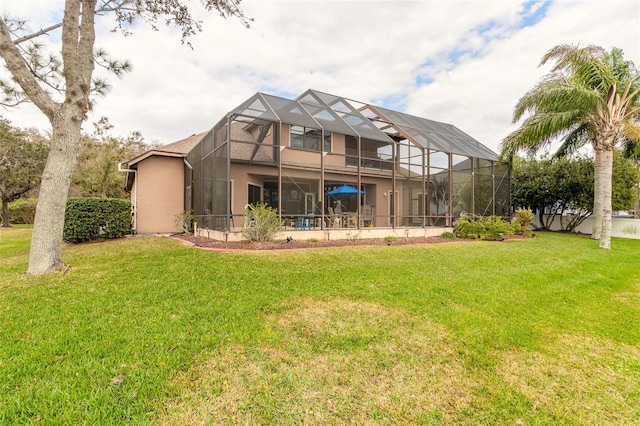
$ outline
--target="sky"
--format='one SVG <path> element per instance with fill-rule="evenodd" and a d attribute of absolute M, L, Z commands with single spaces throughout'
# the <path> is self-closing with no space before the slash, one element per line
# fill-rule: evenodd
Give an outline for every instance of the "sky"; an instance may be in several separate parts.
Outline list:
<path fill-rule="evenodd" d="M 106 96 L 98 98 L 83 130 L 91 134 L 94 122 L 105 115 L 113 126 L 113 136 L 126 136 L 138 130 L 148 143 L 166 144 L 212 128 L 222 117 L 258 91 L 292 99 L 309 88 L 452 124 L 498 153 L 501 140 L 519 126 L 512 122 L 514 104 L 550 70 L 550 65 L 540 66 L 541 57 L 557 44 L 598 45 L 608 50 L 615 46 L 624 49 L 625 58 L 640 66 L 640 0 L 469 0 L 375 1 L 243 0 L 239 7 L 253 21 L 247 30 L 237 18 L 222 19 L 217 13 L 204 13 L 196 0 L 188 2 L 202 22 L 203 31 L 190 38 L 191 48 L 181 43 L 178 31 L 161 25 L 158 32 L 140 21 L 129 36 L 110 31 L 115 25 L 112 15 L 98 18 L 96 47 L 104 48 L 113 58 L 130 60 L 134 69 L 120 78 L 105 74 L 112 88 Z M 1 0 L 0 14 L 27 19 L 34 31 L 59 20 L 65 3 L 61 0 Z M 19 127 L 50 128 L 47 120 L 34 105 L 25 104 L 17 108 L 0 109 L 0 115 Z M 46 41 L 54 50 L 59 43 L 60 32 L 55 30 Z"/>

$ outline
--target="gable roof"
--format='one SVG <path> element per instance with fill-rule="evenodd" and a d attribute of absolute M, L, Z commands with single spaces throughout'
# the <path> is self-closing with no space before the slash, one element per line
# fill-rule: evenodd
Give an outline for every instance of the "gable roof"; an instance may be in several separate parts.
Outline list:
<path fill-rule="evenodd" d="M 130 168 L 143 160 L 152 156 L 177 157 L 185 157 L 203 138 L 209 131 L 196 134 L 194 134 L 188 137 L 175 142 L 154 148 L 126 162 Z"/>
<path fill-rule="evenodd" d="M 193 149 L 197 143 L 201 141 L 202 139 L 209 131 L 208 131 L 197 134 L 194 134 L 184 139 L 156 148 L 156 150 L 163 152 L 172 153 L 184 154 L 185 155 Z"/>
<path fill-rule="evenodd" d="M 153 156 L 184 158 L 203 138 L 209 131 L 196 134 L 194 134 L 188 137 L 172 143 L 154 148 L 128 161 L 123 162 L 126 166 L 127 169 L 137 169 L 137 164 L 146 159 Z M 134 182 L 135 174 L 128 171 L 127 170 L 125 180 L 125 191 L 130 192 Z"/>

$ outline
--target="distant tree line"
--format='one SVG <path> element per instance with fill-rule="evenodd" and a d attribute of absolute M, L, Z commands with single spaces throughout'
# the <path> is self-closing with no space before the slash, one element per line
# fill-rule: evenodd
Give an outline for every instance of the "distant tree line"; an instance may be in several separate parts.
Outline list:
<path fill-rule="evenodd" d="M 50 137 L 34 129 L 23 130 L 13 126 L 8 120 L 0 119 L 0 200 L 2 204 L 2 227 L 8 227 L 10 223 L 33 223 L 36 199 L 38 195 L 40 181 L 50 147 Z M 94 133 L 82 135 L 78 162 L 71 179 L 68 195 L 76 197 L 129 198 L 124 189 L 124 181 L 123 174 L 117 171 L 117 164 L 124 159 L 132 158 L 150 149 L 139 132 L 134 132 L 127 137 L 119 137 L 111 135 L 113 127 L 104 116 L 94 124 Z"/>
<path fill-rule="evenodd" d="M 512 170 L 512 204 L 514 208 L 531 208 L 538 216 L 538 221 L 542 229 L 549 229 L 554 220 L 559 219 L 562 230 L 573 231 L 593 212 L 594 192 L 594 159 L 584 156 L 575 158 L 554 158 L 530 159 L 514 158 Z M 639 179 L 639 173 L 633 162 L 616 152 L 614 156 L 613 169 L 612 202 L 613 210 L 627 210 L 632 209 L 637 199 L 637 183 Z"/>

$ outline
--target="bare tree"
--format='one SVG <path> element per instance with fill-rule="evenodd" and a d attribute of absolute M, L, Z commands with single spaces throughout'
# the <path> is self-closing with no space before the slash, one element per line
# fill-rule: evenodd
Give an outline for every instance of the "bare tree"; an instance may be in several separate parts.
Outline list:
<path fill-rule="evenodd" d="M 158 21 L 181 29 L 183 43 L 201 29 L 199 22 L 193 18 L 188 6 L 182 0 L 65 0 L 62 22 L 29 34 L 25 21 L 0 18 L 0 55 L 14 80 L 0 82 L 0 88 L 4 98 L 0 102 L 7 107 L 26 101 L 33 102 L 50 121 L 52 138 L 50 150 L 42 177 L 31 245 L 28 274 L 44 274 L 64 267 L 61 251 L 65 209 L 68 191 L 80 148 L 81 127 L 92 107 L 92 95 L 104 93 L 107 88 L 106 81 L 93 78 L 95 65 L 100 64 L 118 75 L 130 70 L 130 63 L 112 60 L 103 51 L 95 50 L 95 19 L 109 14 L 115 18 L 116 28 L 128 34 L 133 23 L 141 18 L 157 30 Z M 224 17 L 236 16 L 248 27 L 248 21 L 238 7 L 240 0 L 200 0 L 208 12 L 217 11 Z M 43 45 L 37 41 L 43 37 L 51 37 L 59 28 L 61 33 L 61 53 L 45 52 Z"/>

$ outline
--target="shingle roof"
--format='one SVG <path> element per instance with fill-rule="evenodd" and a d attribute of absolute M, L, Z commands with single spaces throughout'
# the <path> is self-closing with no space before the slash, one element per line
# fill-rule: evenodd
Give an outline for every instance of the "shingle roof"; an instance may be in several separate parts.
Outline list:
<path fill-rule="evenodd" d="M 202 139 L 208 132 L 208 131 L 197 134 L 194 134 L 184 139 L 155 148 L 156 151 L 165 152 L 175 153 L 180 154 L 186 154 L 192 150 Z"/>
<path fill-rule="evenodd" d="M 158 156 L 179 157 L 185 157 L 203 138 L 209 131 L 196 134 L 194 134 L 188 137 L 172 143 L 154 148 L 138 156 L 133 158 L 126 162 L 129 168 L 143 160 L 151 156 L 158 155 Z"/>

